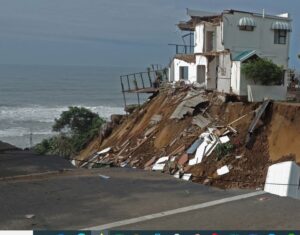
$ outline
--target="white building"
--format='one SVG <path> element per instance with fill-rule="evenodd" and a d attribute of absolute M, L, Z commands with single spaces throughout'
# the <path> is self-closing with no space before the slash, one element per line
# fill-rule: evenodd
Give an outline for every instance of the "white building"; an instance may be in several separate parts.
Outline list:
<path fill-rule="evenodd" d="M 205 85 L 206 89 L 212 89 L 227 93 L 233 93 L 242 96 L 248 95 L 247 85 L 251 85 L 251 80 L 246 79 L 241 72 L 241 67 L 244 62 L 251 58 L 258 57 L 271 59 L 275 63 L 283 66 L 285 70 L 288 69 L 291 20 L 288 14 L 276 15 L 269 15 L 233 10 L 226 10 L 221 13 L 212 13 L 190 10 L 188 8 L 187 13 L 190 18 L 188 22 L 179 22 L 178 27 L 184 31 L 189 31 L 193 33 L 192 50 L 187 53 L 189 46 L 183 46 L 185 52 L 181 54 L 176 46 L 177 52 L 170 64 L 169 75 L 170 81 L 177 81 L 181 79 L 187 79 L 192 82 L 197 82 Z M 283 78 L 282 86 L 287 85 Z"/>

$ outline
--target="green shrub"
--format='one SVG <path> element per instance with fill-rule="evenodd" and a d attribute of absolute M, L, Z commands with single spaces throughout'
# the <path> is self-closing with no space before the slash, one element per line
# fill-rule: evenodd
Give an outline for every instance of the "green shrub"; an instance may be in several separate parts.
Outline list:
<path fill-rule="evenodd" d="M 282 83 L 283 75 L 283 67 L 278 65 L 274 64 L 271 60 L 258 58 L 259 59 L 252 60 L 242 65 L 242 71 L 246 76 L 246 78 L 252 80 L 255 84 L 270 85 L 279 85 Z"/>
<path fill-rule="evenodd" d="M 216 147 L 216 152 L 218 159 L 219 159 L 231 153 L 234 149 L 234 145 L 233 145 L 229 142 L 222 144 L 218 144 Z"/>

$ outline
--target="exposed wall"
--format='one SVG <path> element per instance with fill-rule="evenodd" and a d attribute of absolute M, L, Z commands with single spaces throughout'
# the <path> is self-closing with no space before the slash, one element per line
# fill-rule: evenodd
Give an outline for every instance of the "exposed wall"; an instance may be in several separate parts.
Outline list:
<path fill-rule="evenodd" d="M 214 51 L 222 51 L 224 50 L 224 46 L 222 44 L 222 28 L 221 24 L 217 26 L 213 26 L 212 24 L 208 23 L 200 23 L 195 27 L 194 38 L 195 45 L 194 52 L 197 53 L 202 53 L 206 51 L 206 44 L 205 46 L 206 40 L 206 33 L 209 32 L 214 32 L 213 43 L 212 41 L 213 45 Z"/>
<path fill-rule="evenodd" d="M 176 81 L 175 80 L 174 67 L 174 61 L 170 64 L 169 71 L 169 76 L 168 77 L 170 82 Z"/>
<path fill-rule="evenodd" d="M 194 52 L 197 53 L 203 53 L 204 49 L 204 24 L 199 24 L 195 27 L 194 38 L 195 45 Z"/>
<path fill-rule="evenodd" d="M 224 47 L 222 43 L 223 34 L 222 31 L 223 24 L 222 21 L 220 25 L 216 27 L 216 50 L 219 51 L 223 51 L 224 49 Z"/>
<path fill-rule="evenodd" d="M 230 54 L 220 54 L 219 56 L 218 67 L 217 90 L 221 92 L 229 93 L 230 92 L 231 80 L 231 68 L 232 64 L 231 61 Z"/>
<path fill-rule="evenodd" d="M 232 65 L 231 76 L 231 86 L 232 92 L 238 95 L 242 95 L 240 93 L 240 69 L 241 63 L 237 61 L 233 61 Z"/>
<path fill-rule="evenodd" d="M 214 58 L 214 59 L 208 62 L 207 80 L 207 89 L 216 89 L 217 87 L 216 81 L 217 79 L 217 70 L 216 72 L 217 66 L 217 58 Z"/>
<path fill-rule="evenodd" d="M 224 14 L 223 17 L 224 31 L 223 29 L 224 45 L 225 49 L 228 49 L 232 52 L 238 52 L 252 49 L 257 51 L 260 56 L 269 58 L 279 65 L 283 65 L 286 69 L 288 67 L 289 47 L 290 32 L 287 33 L 287 44 L 283 45 L 279 44 L 274 44 L 274 30 L 271 29 L 273 22 L 278 21 L 284 21 L 288 22 L 285 18 L 277 19 L 265 18 L 247 13 L 242 13 L 236 12 L 233 14 Z M 254 31 L 241 31 L 238 26 L 239 20 L 243 17 L 252 17 L 256 23 L 257 26 L 254 29 Z"/>

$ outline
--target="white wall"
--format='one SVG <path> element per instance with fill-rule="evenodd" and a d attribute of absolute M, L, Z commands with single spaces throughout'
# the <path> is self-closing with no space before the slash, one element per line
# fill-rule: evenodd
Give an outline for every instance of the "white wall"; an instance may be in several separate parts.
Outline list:
<path fill-rule="evenodd" d="M 206 67 L 206 76 L 205 78 L 206 82 L 206 86 L 208 85 L 207 82 L 207 75 L 208 71 L 207 62 L 207 58 L 204 56 L 200 55 L 196 55 L 196 63 L 188 63 L 186 62 L 175 58 L 171 64 L 170 67 L 169 71 L 170 77 L 169 81 L 179 81 L 180 79 L 180 67 L 183 66 L 188 66 L 189 69 L 188 74 L 188 79 L 191 83 L 196 82 L 197 82 L 197 65 L 205 65 Z"/>
<path fill-rule="evenodd" d="M 247 13 L 243 13 L 235 12 L 234 14 L 230 14 L 226 13 L 223 16 L 224 31 L 223 29 L 224 45 L 225 49 L 228 49 L 232 52 L 238 52 L 248 50 L 257 50 L 258 54 L 262 57 L 266 57 L 272 60 L 277 64 L 282 65 L 286 68 L 288 67 L 289 45 L 289 41 L 290 33 L 288 32 L 287 45 L 274 44 L 274 30 L 271 29 L 273 22 L 278 21 L 284 21 L 288 22 L 285 18 L 279 19 L 263 18 L 259 16 L 254 15 Z M 241 31 L 238 26 L 239 20 L 243 17 L 249 17 L 253 18 L 257 25 L 254 29 L 254 31 Z"/>
<path fill-rule="evenodd" d="M 168 77 L 170 82 L 176 81 L 175 80 L 175 78 L 174 75 L 175 77 L 174 72 L 174 61 L 170 64 L 169 71 L 169 77 Z"/>
<path fill-rule="evenodd" d="M 197 25 L 196 24 L 194 35 L 194 45 L 195 43 L 194 53 L 203 53 L 204 49 L 204 24 L 202 23 Z"/>
<path fill-rule="evenodd" d="M 219 26 L 216 27 L 216 50 L 219 51 L 223 51 L 224 49 L 223 43 L 222 40 L 223 36 L 222 27 L 223 23 L 221 22 Z"/>
<path fill-rule="evenodd" d="M 231 82 L 231 66 L 232 66 L 230 54 L 220 54 L 219 56 L 218 67 L 217 91 L 228 93 L 230 92 Z"/>
<path fill-rule="evenodd" d="M 221 24 L 217 26 L 213 26 L 212 24 L 208 23 L 200 23 L 196 25 L 194 35 L 194 40 L 195 44 L 194 53 L 203 53 L 205 50 L 205 36 L 206 32 L 211 31 L 215 32 L 214 33 L 214 42 L 213 40 L 214 47 L 214 51 L 222 51 L 224 50 L 224 46 L 222 44 L 222 29 Z"/>
<path fill-rule="evenodd" d="M 232 92 L 238 95 L 240 95 L 240 69 L 241 63 L 238 61 L 233 61 L 232 65 L 231 76 L 231 86 Z"/>
<path fill-rule="evenodd" d="M 180 79 L 180 67 L 183 66 L 188 66 L 189 71 L 188 72 L 188 76 L 189 76 L 188 80 L 192 82 L 195 81 L 196 81 L 196 67 L 195 63 L 188 63 L 186 62 L 175 58 L 171 64 L 170 69 L 173 70 L 173 76 L 173 77 L 171 81 L 179 81 Z M 171 73 L 172 75 L 172 72 L 170 72 Z"/>

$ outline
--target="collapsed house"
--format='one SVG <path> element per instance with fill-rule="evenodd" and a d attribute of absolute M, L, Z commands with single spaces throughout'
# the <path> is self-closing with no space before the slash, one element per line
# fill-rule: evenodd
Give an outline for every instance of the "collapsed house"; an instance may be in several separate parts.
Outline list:
<path fill-rule="evenodd" d="M 188 33 L 182 38 L 190 37 L 189 44 L 180 45 L 174 44 L 170 44 L 176 47 L 176 54 L 170 63 L 169 72 L 169 81 L 187 80 L 192 83 L 196 82 L 203 85 L 207 90 L 215 90 L 226 93 L 231 93 L 241 96 L 248 96 L 250 101 L 260 101 L 266 97 L 276 100 L 285 100 L 287 91 L 288 75 L 289 48 L 291 29 L 291 19 L 288 14 L 274 15 L 259 14 L 234 10 L 226 10 L 221 13 L 212 13 L 192 10 L 188 9 L 186 14 L 191 18 L 187 21 L 178 23 L 178 28 L 183 31 Z M 254 84 L 251 80 L 247 79 L 241 70 L 242 64 L 257 57 L 270 59 L 277 65 L 283 66 L 285 73 L 282 79 L 281 85 L 264 87 Z"/>

